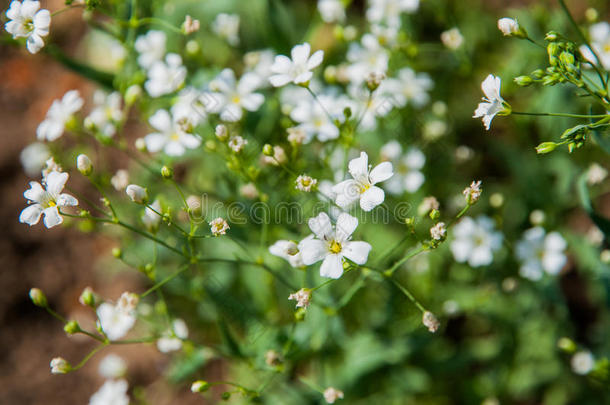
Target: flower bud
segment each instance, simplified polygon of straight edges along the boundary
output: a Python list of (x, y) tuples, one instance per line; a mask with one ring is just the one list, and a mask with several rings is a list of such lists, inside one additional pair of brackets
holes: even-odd
[(521, 38), (526, 38), (527, 34), (523, 28), (521, 28), (516, 20), (509, 18), (500, 18), (497, 23), (498, 29), (502, 32), (504, 36), (513, 36)]
[(138, 151), (142, 152), (146, 152), (147, 150), (146, 141), (142, 138), (137, 138), (135, 141), (135, 146)]
[(112, 249), (112, 255), (117, 259), (122, 257), (122, 250), (119, 248), (116, 247)]
[(140, 204), (144, 204), (148, 199), (148, 197), (146, 189), (140, 186), (133, 184), (131, 184), (126, 187), (126, 194), (130, 197), (132, 201)]
[(69, 335), (72, 335), (79, 332), (81, 330), (77, 321), (72, 320), (72, 321), (67, 322), (64, 327), (64, 331)]
[(50, 365), (51, 369), (51, 373), (56, 374), (65, 374), (69, 372), (72, 368), (69, 362), (65, 360), (66, 359), (60, 357), (56, 357), (51, 360)]
[(81, 174), (85, 176), (89, 176), (92, 172), (92, 163), (88, 156), (84, 154), (80, 154), (77, 158), (77, 168)]
[(142, 88), (138, 85), (130, 85), (132, 86), (128, 87), (126, 91), (124, 96), (125, 102), (128, 106), (133, 104), (139, 99), (142, 94)]
[(557, 41), (560, 37), (560, 35), (555, 31), (551, 31), (547, 33), (545, 37), (545, 40), (549, 42), (553, 42)]
[(573, 340), (567, 337), (563, 337), (559, 339), (557, 343), (557, 347), (561, 350), (567, 353), (573, 353), (576, 351), (577, 347)]
[(531, 73), (532, 74), (530, 75), (536, 79), (540, 79), (545, 76), (545, 74), (544, 70), (540, 69), (537, 69)]
[[(86, 287), (81, 294), (79, 298), (79, 301), (82, 305), (91, 307), (95, 307), (96, 300), (95, 298), (95, 294), (92, 289), (91, 287)], [(116, 248), (114, 249), (113, 250), (113, 255), (115, 249), (118, 249)]]
[(194, 393), (201, 393), (206, 392), (209, 388), (209, 383), (206, 381), (202, 380), (198, 380), (194, 382), (193, 382), (191, 386), (191, 391)]
[(221, 141), (226, 141), (228, 138), (228, 130), (226, 126), (222, 124), (220, 124), (215, 127), (215, 134), (217, 138)]
[(524, 87), (531, 85), (533, 83), (533, 79), (531, 77), (527, 76), (519, 76), (515, 78), (514, 77), (514, 82), (518, 85)]
[(265, 144), (263, 148), (263, 154), (266, 156), (272, 156), (274, 155), (274, 151), (272, 145), (268, 144)]
[(432, 220), (436, 220), (436, 219), (440, 218), (440, 211), (439, 211), (436, 209), (432, 209), (429, 214), (429, 216)]
[(536, 147), (536, 152), (539, 154), (544, 154), (552, 152), (558, 145), (557, 143), (553, 142), (543, 142)]
[(422, 318), (422, 323), (426, 326), (431, 333), (435, 333), (438, 329), (440, 327), (440, 323), (434, 314), (429, 311), (425, 311)]
[(190, 15), (186, 15), (185, 20), (182, 25), (182, 30), (185, 34), (189, 34), (197, 32), (200, 28), (200, 24), (199, 20), (193, 19)]
[(161, 170), (161, 174), (164, 179), (171, 179), (173, 176), (173, 171), (170, 167), (166, 166), (163, 166)]
[(32, 301), (36, 306), (43, 307), (47, 307), (48, 304), (47, 299), (44, 293), (38, 288), (32, 288), (29, 292), (29, 296)]

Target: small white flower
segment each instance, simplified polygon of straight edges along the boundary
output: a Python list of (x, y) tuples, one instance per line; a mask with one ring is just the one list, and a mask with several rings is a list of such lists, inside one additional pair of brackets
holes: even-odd
[(200, 146), (202, 140), (196, 135), (186, 132), (181, 124), (176, 118), (171, 116), (167, 110), (161, 109), (155, 112), (149, 119), (149, 124), (157, 131), (146, 135), (144, 139), (148, 151), (153, 153), (162, 151), (169, 156), (180, 156), (184, 154), (187, 149), (194, 149)]
[(595, 365), (595, 360), (591, 352), (587, 351), (579, 351), (572, 356), (571, 361), (571, 366), (573, 371), (577, 374), (581, 375), (585, 375), (592, 371)]
[(47, 176), (52, 172), (63, 172), (63, 170), (55, 161), (53, 157), (51, 157), (46, 161), (45, 166), (41, 172), (43, 185), (46, 181)]
[(456, 49), (460, 48), (464, 41), (464, 38), (458, 28), (456, 27), (443, 32), (441, 35), (441, 40), (443, 44), (448, 48), (452, 50), (456, 50)]
[(243, 149), (248, 142), (248, 141), (238, 135), (234, 136), (229, 140), (228, 145), (231, 150), (233, 150), (233, 152), (238, 153)]
[(398, 141), (390, 141), (381, 148), (381, 157), (385, 160), (391, 161), (396, 170), (395, 174), (386, 184), (386, 188), (391, 194), (398, 195), (402, 194), (403, 192), (414, 193), (419, 190), (425, 181), (425, 176), (421, 171), (426, 161), (426, 157), (420, 149), (413, 147), (409, 148), (403, 156), (402, 151), (402, 147)]
[(610, 24), (604, 21), (594, 24), (589, 27), (590, 42), (591, 46), (599, 58), (600, 58), (599, 63), (596, 62), (596, 57), (586, 45), (582, 45), (579, 50), (585, 59), (593, 64), (600, 64), (606, 70), (610, 70)]
[(187, 87), (182, 90), (179, 93), (176, 101), (171, 108), (171, 114), (175, 122), (183, 123), (185, 127), (194, 127), (198, 125), (207, 118), (207, 104), (210, 100), (207, 95), (192, 87)]
[(81, 154), (77, 156), (77, 168), (81, 174), (87, 176), (91, 174), (93, 168), (92, 163), (89, 157), (85, 154)]
[(44, 47), (44, 42), (42, 38), (48, 36), (51, 19), (51, 15), (49, 11), (45, 9), (40, 9), (40, 1), (25, 0), (22, 2), (16, 0), (11, 2), (9, 9), (6, 11), (6, 15), (9, 20), (5, 25), (5, 29), (15, 38), (23, 37), (27, 38), (26, 46), (29, 52), (34, 54)]
[(306, 239), (300, 243), (300, 249), (304, 265), (310, 265), (319, 261), (323, 261), (319, 271), (321, 276), (335, 279), (340, 278), (343, 273), (343, 264), (346, 258), (360, 265), (366, 263), (369, 253), (372, 248), (370, 244), (360, 241), (351, 241), (351, 236), (358, 225), (358, 219), (346, 213), (342, 213), (338, 216), (335, 228), (331, 224), (330, 219), (326, 213), (320, 213), (317, 217), (311, 218), (308, 223), (316, 238)]
[(188, 339), (188, 328), (185, 322), (181, 319), (175, 319), (172, 323), (172, 329), (165, 332), (161, 338), (157, 340), (157, 347), (160, 352), (164, 353), (168, 353), (174, 351), (180, 350), (183, 344), (183, 340)]
[(428, 92), (433, 86), (433, 82), (427, 73), (417, 73), (409, 68), (403, 68), (397, 72), (397, 78), (391, 78), (382, 83), (378, 91), (392, 100), (392, 104), (398, 107), (403, 107), (410, 103), (416, 107), (423, 107), (429, 100)]
[(33, 181), (29, 183), (30, 189), (26, 190), (23, 195), (31, 204), (21, 212), (19, 219), (20, 223), (25, 223), (31, 226), (37, 224), (41, 217), (44, 213), (44, 224), (48, 229), (63, 223), (63, 218), (59, 213), (59, 207), (74, 206), (78, 205), (78, 200), (69, 194), (61, 193), (69, 177), (68, 173), (53, 172), (49, 173), (45, 180), (45, 188), (42, 187), (40, 183)]
[(149, 30), (145, 35), (138, 37), (135, 43), (135, 50), (139, 53), (138, 60), (139, 65), (145, 69), (150, 68), (154, 63), (162, 60), (166, 53), (166, 43), (167, 39), (166, 35), (163, 31), (153, 30)]
[(276, 144), (273, 148), (273, 154), (270, 156), (264, 154), (260, 157), (263, 165), (267, 165), (278, 166), (282, 164), (286, 163), (287, 159), (286, 153), (282, 147)]
[(225, 219), (219, 217), (209, 222), (211, 229), (212, 234), (215, 236), (225, 235), (227, 230), (231, 228), (229, 226)]
[(361, 152), (360, 157), (351, 160), (348, 166), (349, 172), (353, 179), (346, 180), (334, 186), (333, 191), (337, 194), (335, 202), (340, 208), (347, 208), (359, 200), (361, 209), (365, 211), (370, 211), (384, 201), (385, 195), (383, 190), (374, 184), (388, 180), (393, 174), (391, 162), (383, 162), (379, 164), (371, 170), (368, 164), (368, 156), (365, 152)]
[(476, 220), (469, 217), (465, 217), (456, 224), (453, 230), (454, 240), (450, 243), (450, 248), (456, 261), (462, 263), (467, 262), (472, 267), (486, 266), (492, 263), (493, 259), (493, 253), (500, 249), (503, 240), (502, 234), (496, 231), (493, 220), (485, 216), (479, 216)]
[(440, 206), (440, 204), (436, 198), (437, 197), (431, 196), (429, 196), (424, 198), (422, 202), (418, 207), (417, 211), (418, 215), (422, 216), (426, 215), (432, 211), (433, 210), (439, 210)]
[(295, 182), (296, 184), (295, 188), (301, 191), (308, 192), (312, 191), (316, 186), (318, 181), (315, 179), (309, 176), (305, 175), (299, 175), (296, 180)]
[(429, 330), (429, 332), (433, 333), (437, 332), (439, 327), (440, 327), (440, 323), (436, 317), (433, 313), (429, 311), (425, 311), (423, 314), (422, 318), (422, 322), (425, 327)]
[(89, 405), (129, 405), (129, 398), (127, 394), (128, 386), (127, 381), (121, 379), (119, 380), (107, 380), (97, 392), (92, 395), (89, 401)]
[(249, 52), (244, 55), (244, 62), (246, 66), (246, 71), (255, 74), (259, 79), (261, 87), (270, 85), (268, 80), (272, 73), (271, 70), (276, 55), (274, 51), (270, 49), (264, 49), (266, 50), (253, 51)]
[(288, 134), (287, 139), (291, 144), (299, 145), (307, 142), (308, 138), (308, 135), (304, 128), (300, 126), (295, 127), (291, 127), (287, 129)]
[(318, 0), (317, 6), (321, 16), (322, 20), (327, 23), (343, 22), (346, 16), (345, 13), (345, 7), (341, 0)]
[(544, 273), (552, 275), (558, 274), (567, 262), (567, 258), (564, 252), (567, 246), (566, 242), (558, 232), (552, 232), (547, 234), (542, 227), (537, 226), (524, 232), (522, 239), (516, 245), (516, 255), (521, 263), (520, 272), (521, 276), (535, 281), (541, 279)]
[(239, 36), (240, 16), (236, 14), (232, 14), (220, 13), (216, 17), (212, 23), (211, 27), (213, 32), (220, 37), (226, 40), (230, 45), (235, 46), (239, 44)]
[(253, 73), (245, 73), (238, 82), (236, 80), (235, 75), (232, 69), (226, 68), (208, 85), (213, 92), (208, 96), (213, 98), (216, 103), (210, 108), (210, 112), (219, 113), (220, 117), (223, 121), (232, 122), (238, 121), (242, 118), (244, 109), (248, 111), (257, 111), (264, 102), (264, 97), (262, 94), (253, 92), (260, 86), (260, 80), (258, 76)]
[(484, 124), (486, 129), (489, 131), (492, 119), (498, 114), (505, 115), (510, 114), (510, 109), (504, 99), (500, 96), (501, 80), (499, 77), (490, 74), (482, 83), (482, 89), (485, 95), (482, 100), (485, 102), (480, 103), (474, 113), (473, 118), (482, 118)]
[(144, 203), (148, 199), (148, 195), (146, 189), (140, 186), (134, 184), (130, 184), (125, 188), (126, 193), (132, 201), (140, 204)]
[(469, 186), (463, 190), (463, 194), (465, 197), (467, 203), (472, 205), (478, 201), (480, 197), (482, 192), (481, 185), (482, 181), (473, 181), (470, 186)]
[[(284, 259), (288, 261), (292, 267), (298, 268), (304, 266), (300, 249), (300, 244), (295, 243), (294, 241), (284, 240), (279, 240), (269, 247), (269, 252), (273, 255)], [(307, 238), (308, 239), (313, 238), (313, 234)]]
[(49, 149), (46, 144), (39, 142), (34, 142), (23, 149), (20, 154), (20, 161), (26, 173), (27, 174), (32, 177), (37, 175), (43, 168), (47, 159), (49, 159), (51, 155)]
[(52, 359), (50, 363), (51, 373), (54, 374), (65, 374), (69, 372), (72, 368), (71, 366), (64, 358), (60, 357), (57, 357)]
[(419, 7), (419, 0), (370, 0), (366, 15), (367, 20), (372, 23), (384, 23), (390, 26), (399, 27), (401, 24), (400, 20), (402, 13), (414, 13)]
[(200, 27), (200, 21), (196, 19), (193, 19), (190, 15), (186, 15), (185, 20), (182, 25), (182, 27), (183, 31), (187, 34), (195, 33), (195, 32), (199, 31)]
[(596, 185), (602, 183), (606, 178), (609, 172), (603, 167), (597, 163), (592, 163), (589, 167), (586, 173), (587, 181), (588, 185)]
[(242, 196), (249, 199), (254, 199), (258, 197), (259, 195), (258, 189), (257, 189), (255, 184), (250, 182), (241, 186), (239, 191)]
[(100, 375), (104, 377), (109, 379), (114, 378), (119, 378), (125, 375), (127, 368), (127, 364), (122, 358), (115, 354), (109, 354), (101, 360), (98, 367), (98, 371)]
[(173, 53), (166, 54), (165, 61), (157, 61), (153, 62), (148, 71), (148, 79), (144, 85), (147, 92), (153, 97), (158, 97), (163, 95), (172, 93), (180, 88), (184, 83), (187, 73), (187, 69), (183, 65), (180, 55)]
[(446, 233), (446, 226), (444, 222), (439, 222), (431, 228), (430, 229), (430, 233), (431, 237), (435, 240), (441, 240), (445, 237)]
[(343, 399), (344, 395), (343, 391), (335, 389), (334, 387), (329, 387), (324, 390), (323, 395), (327, 403), (332, 404), (338, 399)]
[(49, 109), (44, 120), (40, 124), (37, 129), (37, 138), (40, 140), (44, 140), (53, 141), (60, 137), (63, 133), (66, 125), (72, 118), (75, 113), (80, 110), (84, 103), (84, 102), (77, 90), (70, 90), (63, 96), (61, 100), (55, 100)]
[(502, 32), (504, 36), (511, 36), (516, 34), (520, 31), (520, 27), (516, 20), (509, 18), (500, 18), (497, 23), (498, 29)]
[(292, 48), (291, 53), (291, 59), (284, 55), (279, 55), (275, 57), (274, 63), (271, 67), (271, 71), (275, 74), (269, 78), (270, 83), (275, 87), (281, 87), (291, 82), (295, 84), (303, 84), (309, 82), (313, 75), (312, 70), (321, 64), (323, 59), (324, 53), (321, 49), (310, 55), (311, 51), (311, 47), (309, 43), (303, 43)]
[(109, 303), (102, 303), (97, 308), (96, 312), (101, 328), (110, 340), (118, 340), (124, 337), (135, 324), (136, 318), (133, 310), (129, 310), (118, 305), (114, 305)]
[(112, 177), (110, 181), (115, 190), (120, 191), (124, 190), (128, 185), (129, 183), (129, 174), (127, 170), (123, 169), (119, 169)]
[(144, 213), (141, 218), (142, 221), (149, 232), (155, 232), (158, 228), (162, 218), (158, 213), (161, 213), (162, 208), (160, 203), (157, 199), (150, 205), (152, 209), (148, 207), (145, 208)]
[(335, 124), (328, 115), (328, 113), (337, 118), (343, 114), (343, 108), (333, 97), (325, 95), (320, 95), (316, 100), (310, 97), (300, 101), (294, 109), (290, 113), (290, 117), (295, 121), (301, 124), (297, 127), (304, 133), (305, 137), (302, 143), (307, 143), (315, 136), (322, 142), (338, 138), (339, 134), (339, 130)]
[(296, 302), (296, 308), (307, 308), (310, 304), (311, 294), (311, 290), (303, 288), (302, 288), (296, 292), (289, 295), (288, 300), (295, 300)]
[(100, 90), (99, 90), (94, 93), (93, 99), (95, 106), (89, 115), (85, 120), (85, 124), (88, 128), (96, 130), (105, 137), (111, 137), (115, 135), (118, 125), (123, 119), (123, 112), (121, 107), (122, 99), (119, 92), (115, 92), (107, 94)]
[(388, 68), (389, 58), (389, 51), (381, 45), (378, 38), (371, 34), (366, 34), (362, 36), (360, 43), (355, 42), (350, 44), (346, 57), (349, 63), (346, 72), (350, 82), (355, 85), (361, 85), (371, 73), (380, 74), (386, 74)]

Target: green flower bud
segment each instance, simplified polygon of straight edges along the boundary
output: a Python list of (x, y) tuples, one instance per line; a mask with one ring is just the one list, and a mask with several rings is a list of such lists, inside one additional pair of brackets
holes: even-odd
[(531, 77), (527, 76), (523, 75), (525, 76), (519, 76), (515, 78), (514, 77), (514, 81), (517, 85), (525, 87), (530, 85), (533, 83), (533, 79)]
[(142, 93), (142, 89), (139, 85), (135, 84), (137, 85), (132, 85), (126, 89), (124, 97), (125, 101), (125, 103), (129, 106), (134, 105), (136, 101), (141, 97)]
[(64, 331), (69, 335), (72, 335), (80, 331), (79, 323), (73, 320), (68, 322), (67, 322), (64, 327)]
[(38, 288), (32, 288), (29, 292), (29, 296), (32, 301), (36, 306), (43, 307), (47, 307), (48, 304), (47, 299), (44, 293)]
[(161, 174), (164, 179), (171, 179), (173, 176), (173, 171), (170, 167), (166, 166), (163, 166), (161, 170)]
[(557, 146), (559, 146), (557, 143), (553, 142), (544, 142), (542, 143), (536, 147), (536, 152), (539, 154), (544, 154), (552, 152)]
[(81, 294), (79, 298), (79, 302), (83, 305), (91, 307), (95, 307), (96, 299), (95, 300), (95, 295), (93, 291), (90, 287), (86, 287)]
[(430, 211), (429, 216), (432, 220), (436, 220), (436, 219), (440, 218), (440, 211), (434, 209)]
[(267, 156), (272, 156), (274, 155), (274, 151), (272, 145), (269, 144), (265, 144), (263, 148), (263, 154)]
[(229, 400), (231, 396), (231, 393), (229, 392), (223, 392), (221, 396), (221, 399), (225, 401)]
[(557, 343), (557, 347), (561, 350), (567, 353), (574, 353), (577, 349), (577, 347), (573, 340), (567, 337), (563, 337), (559, 339)]
[(116, 247), (112, 249), (112, 255), (116, 258), (118, 259), (122, 257), (122, 250), (120, 248)]
[(554, 42), (560, 39), (562, 37), (555, 31), (551, 31), (547, 33), (545, 37), (545, 40), (549, 42)]
[(191, 391), (195, 393), (201, 393), (206, 392), (209, 388), (210, 386), (208, 382), (203, 380), (198, 380), (194, 382), (193, 382), (191, 386)]
[(540, 69), (537, 69), (531, 73), (532, 74), (530, 75), (536, 79), (540, 79), (545, 76), (545, 74), (544, 70)]

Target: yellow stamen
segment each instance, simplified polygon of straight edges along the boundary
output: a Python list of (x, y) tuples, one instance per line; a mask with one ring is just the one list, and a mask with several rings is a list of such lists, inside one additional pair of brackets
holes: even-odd
[(329, 249), (331, 252), (336, 254), (340, 252), (341, 252), (342, 248), (341, 244), (333, 240), (330, 244)]

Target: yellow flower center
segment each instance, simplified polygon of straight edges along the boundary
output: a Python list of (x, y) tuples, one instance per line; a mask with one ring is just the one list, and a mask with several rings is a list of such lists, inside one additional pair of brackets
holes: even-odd
[(231, 100), (232, 100), (233, 103), (236, 104), (240, 103), (241, 99), (239, 95), (234, 95)]
[(342, 248), (341, 244), (334, 240), (330, 242), (329, 248), (330, 252), (331, 252), (336, 254), (341, 252)]
[(359, 190), (361, 194), (367, 191), (371, 186), (371, 185), (367, 183), (368, 184), (360, 184), (360, 190)]
[(173, 141), (178, 141), (179, 139), (179, 135), (176, 133), (175, 133), (171, 135), (170, 138)]
[(57, 205), (55, 201), (51, 200), (48, 201), (48, 206), (51, 207), (53, 207)]

